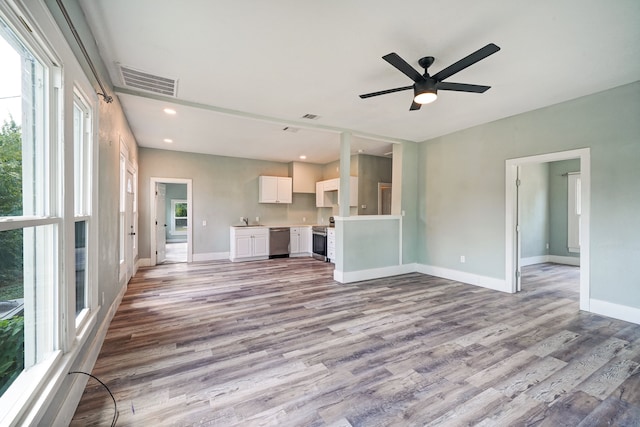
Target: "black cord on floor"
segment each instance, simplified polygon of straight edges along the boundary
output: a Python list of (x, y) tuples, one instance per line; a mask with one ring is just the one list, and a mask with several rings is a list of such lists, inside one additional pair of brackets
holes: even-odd
[(114, 405), (114, 416), (111, 425), (111, 427), (115, 427), (118, 416), (118, 413), (117, 406), (115, 398), (110, 390), (107, 385), (98, 378), (95, 376), (89, 373), (81, 371), (72, 371), (67, 374), (83, 374), (88, 376), (94, 379), (100, 383), (107, 391), (111, 397), (113, 401)]

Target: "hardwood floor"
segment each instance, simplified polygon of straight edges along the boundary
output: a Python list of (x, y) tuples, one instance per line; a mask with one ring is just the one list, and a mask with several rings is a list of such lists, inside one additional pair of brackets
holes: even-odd
[[(332, 281), (332, 265), (304, 257), (242, 263), (221, 262), (167, 265), (140, 270), (132, 282), (110, 327), (93, 373), (108, 385), (118, 401), (119, 426), (255, 426), (421, 426), (425, 425), (538, 426), (638, 426), (640, 418), (640, 325), (578, 311), (578, 268), (546, 264), (525, 268), (522, 293), (511, 295), (416, 273), (346, 285)], [(77, 426), (110, 425), (114, 404), (101, 386), (90, 379), (71, 425)]]

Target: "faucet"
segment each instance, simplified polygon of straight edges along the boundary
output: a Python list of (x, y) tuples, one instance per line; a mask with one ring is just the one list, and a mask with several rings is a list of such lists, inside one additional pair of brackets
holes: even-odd
[(247, 227), (249, 224), (248, 217), (242, 217), (242, 220), (245, 224)]

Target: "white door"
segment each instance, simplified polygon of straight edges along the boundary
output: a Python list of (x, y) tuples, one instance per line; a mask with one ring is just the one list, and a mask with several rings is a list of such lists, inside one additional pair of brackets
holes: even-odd
[(158, 264), (164, 262), (166, 258), (166, 226), (167, 228), (166, 219), (166, 184), (157, 183), (156, 187), (156, 262)]
[(127, 169), (126, 178), (125, 212), (125, 251), (126, 273), (126, 282), (128, 283), (134, 272), (134, 258), (135, 234), (136, 236), (133, 218), (134, 192), (134, 185), (133, 172)]

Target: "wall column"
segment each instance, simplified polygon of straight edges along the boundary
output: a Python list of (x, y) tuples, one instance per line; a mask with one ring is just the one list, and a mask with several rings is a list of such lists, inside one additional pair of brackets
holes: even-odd
[(339, 196), (339, 216), (344, 217), (348, 217), (350, 212), (350, 170), (352, 134), (349, 132), (344, 132), (340, 134), (340, 176), (339, 189), (340, 187)]

